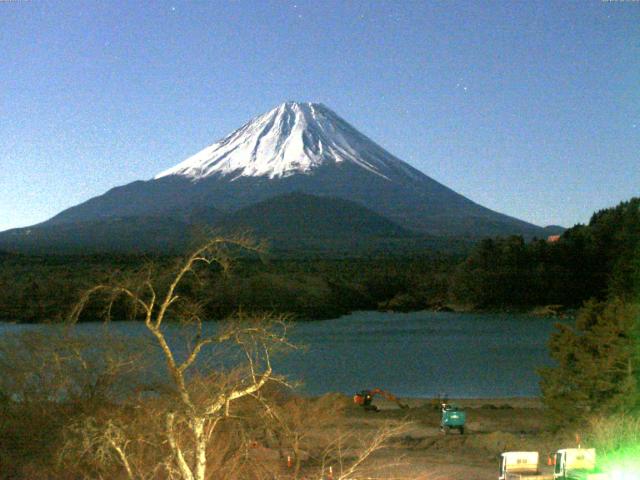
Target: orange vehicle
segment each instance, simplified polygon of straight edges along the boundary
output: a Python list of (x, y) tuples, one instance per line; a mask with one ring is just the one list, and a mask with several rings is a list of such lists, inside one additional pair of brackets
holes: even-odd
[(356, 393), (353, 398), (353, 402), (361, 406), (366, 410), (379, 411), (379, 408), (371, 403), (375, 395), (379, 395), (386, 399), (397, 403), (400, 408), (405, 409), (409, 408), (408, 405), (401, 403), (398, 398), (394, 395), (378, 388), (371, 390), (363, 390)]

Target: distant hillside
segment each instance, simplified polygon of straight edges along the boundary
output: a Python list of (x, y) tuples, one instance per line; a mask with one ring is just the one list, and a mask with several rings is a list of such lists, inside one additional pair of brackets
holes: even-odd
[(633, 198), (614, 207), (601, 210), (594, 213), (588, 225), (579, 224), (567, 230), (552, 243), (544, 239), (527, 243), (518, 236), (483, 240), (477, 244), (465, 262), (458, 267), (450, 285), (449, 291), (458, 303), (484, 308), (511, 306), (552, 305), (566, 305), (577, 307), (590, 298), (604, 299), (608, 296), (626, 298), (637, 301), (640, 290), (640, 198)]
[(0, 248), (10, 251), (33, 253), (90, 253), (111, 252), (134, 253), (179, 253), (197, 242), (197, 238), (207, 232), (246, 233), (269, 242), (272, 253), (298, 256), (328, 254), (341, 257), (366, 255), (376, 253), (399, 255), (430, 249), (461, 252), (469, 249), (469, 240), (444, 239), (415, 233), (354, 202), (338, 198), (322, 197), (300, 193), (290, 193), (271, 198), (225, 215), (216, 209), (203, 207), (183, 212), (177, 212), (172, 216), (144, 216), (109, 218), (99, 220), (58, 224), (43, 224), (25, 229), (18, 229), (0, 233)]
[(267, 240), (273, 252), (290, 252), (311, 253), (323, 251), (337, 253), (341, 255), (357, 255), (374, 252), (400, 253), (434, 246), (434, 240), (424, 235), (419, 235), (400, 226), (367, 208), (354, 202), (338, 198), (322, 197), (297, 192), (282, 195), (265, 200), (241, 209), (228, 216), (215, 225), (225, 232), (251, 232), (255, 237)]
[(297, 192), (282, 195), (265, 200), (241, 209), (230, 215), (218, 224), (225, 229), (251, 229), (257, 236), (284, 239), (294, 237), (306, 237), (319, 239), (352, 238), (361, 236), (372, 237), (401, 237), (414, 236), (414, 234), (367, 208), (348, 200), (336, 198), (322, 197)]
[(567, 229), (567, 228), (557, 225), (550, 225), (544, 227), (544, 230), (547, 235), (547, 236), (554, 235), (562, 235)]
[(192, 227), (186, 220), (165, 216), (161, 217), (133, 217), (111, 218), (93, 221), (48, 225), (39, 225), (28, 228), (11, 230), (0, 233), (0, 248), (9, 251), (44, 254), (50, 253), (65, 254), (112, 252), (140, 253), (155, 252), (165, 252), (169, 253), (183, 251), (189, 244), (189, 231)]

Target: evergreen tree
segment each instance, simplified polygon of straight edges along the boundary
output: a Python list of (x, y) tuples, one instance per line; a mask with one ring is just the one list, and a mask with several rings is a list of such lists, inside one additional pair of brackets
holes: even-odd
[(541, 387), (544, 401), (558, 426), (583, 420), (593, 414), (609, 414), (615, 412), (627, 412), (637, 410), (640, 405), (640, 344), (638, 335), (640, 306), (617, 299), (606, 302), (589, 301), (580, 311), (574, 327), (559, 324), (550, 341), (550, 350), (557, 366), (541, 370)]

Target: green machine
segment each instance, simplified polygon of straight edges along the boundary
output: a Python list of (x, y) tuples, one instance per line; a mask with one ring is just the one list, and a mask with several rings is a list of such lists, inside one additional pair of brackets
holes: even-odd
[(453, 429), (457, 429), (460, 434), (464, 434), (465, 423), (466, 419), (466, 412), (462, 409), (454, 405), (443, 403), (441, 410), (441, 422), (440, 427), (442, 432), (447, 433)]

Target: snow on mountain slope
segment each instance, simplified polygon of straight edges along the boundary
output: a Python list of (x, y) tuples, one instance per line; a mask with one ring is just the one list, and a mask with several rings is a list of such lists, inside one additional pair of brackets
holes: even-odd
[(307, 103), (287, 102), (252, 120), (223, 139), (197, 153), (175, 166), (156, 175), (155, 179), (173, 175), (183, 176), (195, 181), (215, 175), (232, 176), (231, 181), (241, 177), (256, 177), (281, 178), (300, 173), (309, 174), (315, 168), (328, 162), (350, 162), (387, 180), (392, 172), (399, 170), (410, 176), (415, 176), (413, 169), (359, 132), (327, 107), (318, 103)]
[(79, 229), (87, 222), (109, 222), (118, 218), (164, 218), (201, 224), (205, 219), (199, 212), (215, 211), (230, 214), (244, 208), (279, 196), (296, 193), (347, 200), (365, 207), (406, 229), (438, 236), (453, 236), (473, 238), (510, 234), (542, 237), (547, 233), (541, 228), (488, 209), (468, 199), (397, 158), (354, 128), (322, 104), (287, 102), (256, 118), (223, 139), (150, 180), (134, 182), (117, 187), (57, 214), (42, 225), (47, 226), (77, 224)]

